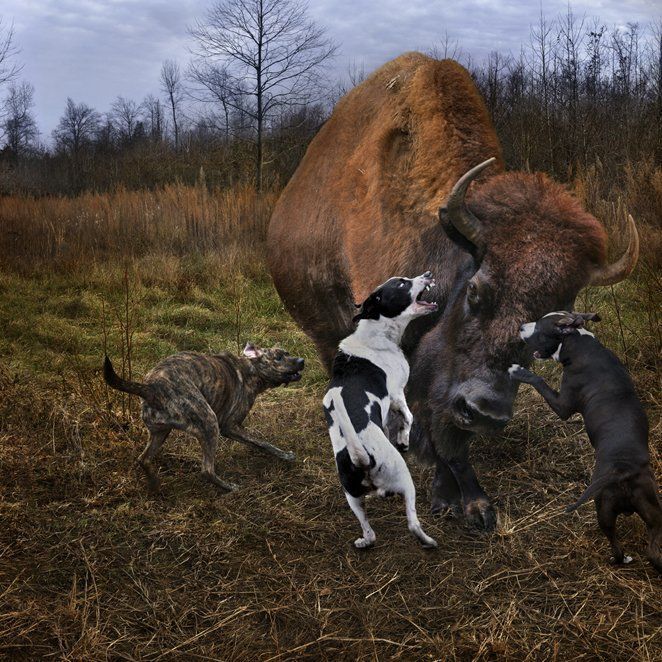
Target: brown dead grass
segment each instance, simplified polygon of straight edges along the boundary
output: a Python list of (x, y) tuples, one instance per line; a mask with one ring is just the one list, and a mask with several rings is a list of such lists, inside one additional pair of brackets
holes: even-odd
[(16, 270), (31, 269), (42, 263), (52, 269), (71, 269), (91, 261), (140, 256), (148, 252), (179, 255), (192, 252), (224, 252), (229, 245), (260, 245), (265, 236), (268, 219), (276, 197), (275, 193), (256, 194), (250, 186), (237, 186), (231, 189), (208, 191), (203, 180), (196, 186), (172, 184), (159, 189), (137, 191), (122, 189), (106, 194), (87, 193), (76, 197), (54, 197), (28, 198), (17, 196), (0, 196), (0, 256)]
[[(65, 384), (63, 389), (41, 388), (5, 373), (0, 388), (0, 481), (2, 520), (0, 535), (0, 652), (11, 658), (53, 656), (74, 660), (129, 659), (230, 659), (235, 660), (314, 659), (658, 659), (662, 640), (661, 582), (643, 558), (645, 530), (634, 517), (621, 523), (621, 533), (636, 562), (624, 568), (613, 568), (590, 506), (569, 517), (561, 509), (579, 494), (590, 473), (592, 454), (578, 419), (562, 426), (529, 392), (523, 396), (516, 419), (498, 445), (485, 439), (476, 443), (477, 468), (489, 493), (496, 496), (501, 519), (496, 534), (487, 536), (467, 530), (462, 523), (428, 516), (424, 488), (417, 499), (426, 530), (439, 541), (439, 550), (427, 553), (408, 535), (401, 501), (372, 500), (368, 509), (379, 539), (374, 549), (361, 553), (351, 546), (359, 531), (339, 488), (319, 405), (323, 384), (276, 391), (261, 398), (249, 426), (297, 453), (297, 463), (290, 468), (235, 444), (223, 443), (218, 455), (220, 474), (242, 485), (238, 492), (223, 496), (197, 480), (198, 448), (183, 436), (167, 446), (162, 461), (162, 495), (149, 497), (142, 478), (131, 469), (144, 433), (135, 419), (127, 423), (95, 405), (95, 388)], [(418, 486), (429, 484), (429, 471), (412, 465)], [(653, 422), (652, 448), (660, 449), (660, 421)], [(658, 477), (662, 468), (658, 450), (654, 453)]]
[[(594, 456), (578, 418), (562, 424), (529, 388), (521, 391), (516, 417), (499, 440), (477, 439), (473, 448), (477, 471), (500, 512), (497, 533), (481, 536), (460, 522), (427, 514), (428, 470), (411, 461), (422, 522), (440, 546), (426, 553), (408, 534), (401, 501), (372, 499), (367, 508), (378, 537), (376, 548), (362, 553), (351, 546), (359, 528), (341, 493), (319, 405), (325, 382), (309, 342), (284, 313), (258, 259), (247, 248), (254, 230), (240, 229), (245, 241), (228, 243), (224, 218), (255, 224), (262, 233), (269, 201), (254, 202), (248, 192), (227, 215), (234, 202), (216, 192), (202, 205), (199, 191), (175, 187), (159, 192), (55, 201), (3, 199), (0, 212), (25, 234), (13, 268), (25, 276), (0, 278), (0, 319), (6, 319), (0, 365), (0, 656), (12, 659), (62, 658), (67, 660), (146, 659), (288, 660), (292, 659), (579, 660), (659, 660), (662, 656), (662, 581), (644, 559), (645, 529), (637, 518), (622, 519), (618, 527), (634, 564), (614, 569), (590, 505), (569, 516), (562, 509), (579, 495), (589, 478)], [(238, 492), (223, 496), (197, 479), (200, 453), (194, 441), (180, 435), (168, 444), (161, 459), (162, 495), (152, 498), (132, 465), (146, 437), (134, 407), (123, 414), (122, 401), (106, 393), (97, 366), (103, 343), (99, 300), (108, 299), (110, 319), (122, 281), (123, 257), (127, 257), (136, 293), (135, 375), (141, 375), (167, 347), (235, 347), (234, 313), (243, 310), (242, 332), (277, 341), (307, 357), (304, 383), (262, 395), (247, 424), (260, 435), (298, 453), (294, 466), (281, 464), (234, 443), (219, 444), (218, 473), (242, 486)], [(583, 292), (577, 307), (601, 312), (600, 337), (627, 361), (651, 419), (650, 443), (656, 475), (662, 478), (658, 259), (659, 229), (650, 211), (639, 212), (645, 240), (640, 267), (627, 284)], [(600, 178), (586, 172), (578, 182), (579, 194), (607, 223), (617, 253), (625, 206), (596, 193)], [(198, 215), (218, 204), (200, 241), (178, 224), (188, 217), (178, 205), (190, 203)], [(104, 232), (89, 227), (91, 209), (100, 209)], [(156, 230), (149, 214), (162, 209), (166, 232)], [(117, 355), (120, 335), (111, 327), (109, 343)], [(64, 230), (48, 230), (54, 217), (61, 219)], [(223, 259), (201, 254), (208, 243)], [(49, 258), (57, 236), (68, 237)]]

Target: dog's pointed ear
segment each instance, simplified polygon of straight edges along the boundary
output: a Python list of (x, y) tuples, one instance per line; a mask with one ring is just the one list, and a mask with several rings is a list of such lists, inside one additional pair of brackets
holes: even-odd
[(254, 359), (258, 358), (262, 355), (262, 351), (258, 348), (251, 342), (247, 342), (243, 350), (243, 355), (248, 358)]
[(380, 314), (379, 311), (379, 306), (381, 299), (380, 293), (372, 293), (360, 306), (359, 313), (353, 317), (353, 322), (356, 323), (362, 319), (378, 319)]
[(601, 321), (601, 316), (600, 318), (599, 314), (590, 312), (591, 313), (574, 313), (582, 317), (584, 321), (598, 322)]
[(581, 313), (572, 312), (565, 315), (557, 320), (555, 324), (559, 327), (564, 328), (564, 327), (577, 328), (583, 327), (585, 322), (586, 321)]
[(576, 317), (574, 313), (567, 313), (554, 322), (556, 326), (561, 328), (566, 327), (572, 327), (576, 326)]
[(575, 330), (584, 327), (586, 321), (599, 321), (600, 319), (599, 315), (595, 313), (587, 313), (573, 312), (565, 315), (556, 321), (556, 326), (560, 329), (562, 333), (570, 333)]

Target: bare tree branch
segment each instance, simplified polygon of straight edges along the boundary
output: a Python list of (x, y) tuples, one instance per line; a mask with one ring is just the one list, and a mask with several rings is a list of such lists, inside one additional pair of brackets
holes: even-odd
[(256, 186), (260, 191), (262, 184), (264, 130), (278, 108), (301, 106), (314, 100), (319, 93), (321, 71), (325, 62), (336, 53), (337, 47), (326, 35), (324, 30), (308, 19), (306, 4), (298, 0), (224, 0), (213, 5), (202, 21), (198, 21), (190, 31), (196, 42), (196, 59), (191, 68), (191, 75), (224, 109), (229, 124), (228, 108), (243, 113), (254, 122), (256, 151)]

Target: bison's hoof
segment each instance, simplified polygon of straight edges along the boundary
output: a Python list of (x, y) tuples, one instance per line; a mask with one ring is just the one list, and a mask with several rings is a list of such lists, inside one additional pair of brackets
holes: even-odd
[(477, 529), (485, 531), (492, 531), (496, 528), (497, 519), (495, 510), (489, 501), (485, 499), (476, 499), (465, 503), (464, 508), (465, 516), (469, 525)]
[(462, 507), (460, 503), (456, 501), (452, 502), (442, 498), (432, 498), (430, 510), (431, 514), (440, 514), (444, 516), (449, 516), (455, 518), (461, 517), (462, 513)]

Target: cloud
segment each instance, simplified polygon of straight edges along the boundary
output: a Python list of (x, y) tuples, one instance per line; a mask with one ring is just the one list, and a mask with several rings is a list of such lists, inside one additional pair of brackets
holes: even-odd
[[(207, 0), (15, 0), (3, 0), (1, 13), (4, 20), (14, 21), (16, 45), (22, 49), (18, 59), (25, 65), (21, 75), (36, 88), (37, 117), (43, 138), (48, 139), (63, 110), (68, 96), (87, 103), (102, 112), (108, 110), (114, 98), (120, 95), (140, 101), (148, 94), (159, 94), (159, 70), (164, 59), (174, 59), (184, 64), (189, 60), (190, 39), (186, 28), (202, 17), (211, 3)], [(540, 5), (524, 0), (467, 0), (463, 1), (399, 0), (310, 0), (310, 16), (319, 24), (326, 27), (330, 36), (342, 46), (333, 66), (338, 76), (343, 75), (352, 61), (369, 71), (406, 50), (425, 50), (448, 37), (450, 41), (457, 41), (463, 52), (479, 60), (492, 50), (518, 53), (521, 44), (529, 40), (529, 26), (538, 20)], [(624, 25), (629, 21), (649, 23), (661, 17), (652, 0), (583, 0), (572, 4), (575, 15), (598, 16), (607, 26)], [(543, 0), (543, 11), (549, 18), (567, 12), (566, 0)]]

